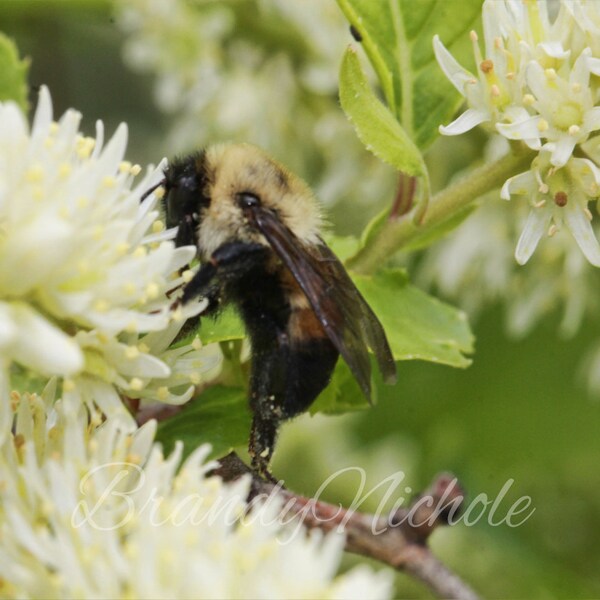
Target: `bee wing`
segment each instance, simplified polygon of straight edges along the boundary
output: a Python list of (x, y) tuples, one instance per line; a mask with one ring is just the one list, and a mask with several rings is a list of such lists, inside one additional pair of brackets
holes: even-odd
[(396, 380), (396, 366), (385, 333), (379, 321), (352, 281), (342, 264), (324, 242), (315, 246), (308, 246), (302, 243), (290, 229), (286, 227), (276, 215), (267, 209), (257, 206), (251, 209), (251, 219), (292, 274), (306, 295), (316, 315), (330, 339), (349, 366), (367, 399), (371, 400), (371, 370), (368, 352), (368, 345), (373, 349), (385, 381), (390, 383)]

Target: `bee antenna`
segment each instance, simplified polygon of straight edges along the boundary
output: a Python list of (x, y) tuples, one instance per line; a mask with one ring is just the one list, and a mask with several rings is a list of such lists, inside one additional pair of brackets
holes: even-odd
[(166, 178), (162, 179), (158, 183), (151, 187), (145, 192), (144, 192), (140, 198), (140, 203), (144, 201), (147, 197), (160, 187), (165, 185), (166, 183)]

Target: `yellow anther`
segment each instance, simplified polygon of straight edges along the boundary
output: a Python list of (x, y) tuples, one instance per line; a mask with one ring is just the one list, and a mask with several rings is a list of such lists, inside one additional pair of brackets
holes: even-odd
[(74, 381), (70, 379), (64, 379), (63, 382), (63, 392), (71, 392), (75, 390), (76, 386)]
[(102, 181), (102, 185), (105, 187), (110, 188), (114, 187), (116, 184), (116, 180), (114, 176), (105, 176)]
[(522, 101), (525, 106), (530, 106), (534, 104), (535, 102), (535, 97), (531, 94), (525, 94)]
[(143, 381), (139, 378), (135, 377), (130, 380), (129, 385), (130, 389), (134, 390), (135, 391), (139, 391), (143, 389)]
[(132, 165), (132, 163), (128, 161), (122, 161), (119, 165), (119, 171), (122, 173), (126, 173), (130, 172)]
[(133, 253), (133, 256), (137, 258), (143, 258), (147, 256), (147, 251), (145, 247), (141, 246), (138, 246)]
[(160, 220), (156, 220), (152, 225), (152, 230), (154, 233), (158, 233), (162, 232), (165, 228), (164, 222)]
[(149, 299), (154, 299), (158, 297), (160, 293), (160, 287), (155, 282), (151, 282), (146, 286), (145, 291)]
[(70, 164), (65, 162), (60, 164), (58, 170), (59, 177), (63, 178), (63, 179), (67, 177), (71, 174), (72, 170), (72, 168)]
[(182, 279), (187, 283), (191, 281), (194, 275), (193, 271), (188, 269), (184, 271), (183, 271), (181, 275)]
[(547, 131), (549, 128), (549, 123), (544, 119), (540, 119), (538, 122), (537, 127), (538, 131), (543, 132)]
[(131, 175), (136, 176), (140, 173), (142, 169), (140, 165), (138, 164), (136, 164), (131, 166), (129, 171)]
[(35, 164), (28, 169), (25, 176), (27, 181), (31, 183), (38, 183), (43, 180), (45, 173), (43, 168), (40, 164)]
[(139, 357), (140, 353), (139, 349), (135, 346), (128, 346), (125, 350), (125, 355), (127, 359), (131, 360), (135, 359)]
[(97, 312), (104, 313), (108, 311), (110, 307), (110, 305), (108, 301), (104, 299), (97, 299), (94, 303), (94, 310)]

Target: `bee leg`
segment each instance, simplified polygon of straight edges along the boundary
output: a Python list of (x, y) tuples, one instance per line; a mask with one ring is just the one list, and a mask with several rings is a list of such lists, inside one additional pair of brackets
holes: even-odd
[(225, 278), (232, 276), (246, 269), (255, 263), (258, 254), (263, 254), (267, 251), (263, 245), (245, 242), (231, 242), (222, 245), (215, 251), (207, 262), (202, 265), (185, 287), (180, 302), (184, 304), (195, 298), (206, 294), (206, 290), (217, 276)]
[(266, 418), (262, 415), (255, 413), (253, 419), (251, 428), (248, 452), (251, 458), (251, 465), (253, 470), (264, 479), (273, 483), (277, 483), (277, 479), (271, 474), (269, 466), (274, 450), (275, 442), (279, 425), (279, 419)]

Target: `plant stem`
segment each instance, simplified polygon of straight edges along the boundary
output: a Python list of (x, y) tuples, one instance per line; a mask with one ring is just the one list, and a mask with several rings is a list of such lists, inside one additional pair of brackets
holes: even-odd
[(529, 165), (534, 155), (531, 151), (520, 150), (519, 152), (511, 153), (492, 163), (483, 165), (436, 194), (431, 200), (420, 225), (415, 224), (412, 212), (396, 219), (388, 220), (370, 242), (348, 261), (349, 268), (358, 273), (365, 274), (373, 273), (395, 253), (408, 243), (449, 219), (465, 208), (483, 194), (499, 186), (507, 179)]

